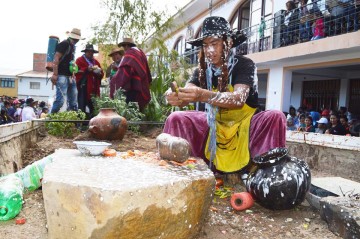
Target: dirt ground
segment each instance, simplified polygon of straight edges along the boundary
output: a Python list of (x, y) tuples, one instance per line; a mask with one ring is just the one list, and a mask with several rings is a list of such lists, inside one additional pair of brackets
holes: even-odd
[[(210, 209), (204, 226), (198, 238), (199, 239), (236, 238), (252, 238), (256, 239), (275, 238), (310, 238), (319, 239), (323, 238), (332, 239), (339, 238), (329, 231), (327, 224), (320, 217), (319, 213), (312, 208), (306, 201), (294, 209), (282, 211), (274, 211), (268, 210), (256, 204), (249, 210), (243, 211), (234, 211), (231, 207), (230, 202), (230, 198), (221, 199), (216, 196)], [(37, 239), (35, 238), (43, 239), (47, 238), (46, 218), (41, 188), (33, 192), (24, 194), (24, 202), (22, 211), (15, 219), (4, 222), (0, 222), (0, 238), (7, 239)], [(155, 138), (161, 133), (161, 128), (155, 127), (151, 127), (148, 131), (141, 134), (135, 134), (129, 130), (122, 141), (112, 141), (112, 147), (118, 151), (136, 150), (156, 152)], [(59, 148), (77, 148), (73, 143), (74, 139), (61, 139), (46, 134), (34, 145), (27, 150), (23, 156), (24, 167), (29, 164), (46, 156), (52, 153)], [(244, 191), (243, 185), (231, 185), (225, 181), (225, 184), (234, 188), (236, 192)], [(90, 139), (86, 132), (78, 135), (76, 140), (81, 140)], [(27, 223), (20, 225), (16, 225), (16, 219), (25, 218)], [(321, 172), (312, 171), (312, 176), (321, 175)]]

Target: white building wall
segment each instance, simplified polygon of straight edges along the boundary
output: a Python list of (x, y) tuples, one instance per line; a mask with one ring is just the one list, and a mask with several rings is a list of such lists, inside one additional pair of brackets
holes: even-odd
[(291, 94), (290, 105), (296, 108), (296, 109), (300, 107), (301, 103), (301, 98), (302, 86), (302, 82), (303, 81), (299, 80), (294, 81), (293, 79), (292, 84), (292, 90)]
[[(196, 34), (200, 28), (205, 18), (209, 17), (210, 15), (210, 10), (209, 13), (197, 19), (193, 22), (189, 23), (184, 23), (184, 28), (179, 31), (169, 39), (166, 41), (166, 45), (170, 47), (171, 49), (173, 48), (176, 41), (180, 36), (186, 36), (186, 32), (187, 28), (186, 27), (190, 24), (194, 30), (194, 34)], [(245, 0), (238, 1), (240, 0), (229, 0), (229, 1), (223, 4), (218, 8), (214, 9), (212, 13), (212, 16), (221, 16), (228, 20), (229, 21), (234, 11), (236, 6), (242, 1), (244, 1)]]
[(258, 76), (258, 97), (261, 98), (266, 98), (267, 84), (267, 74), (261, 74), (259, 75)]
[[(18, 88), (18, 94), (19, 98), (24, 98), (28, 96), (29, 96), (35, 99), (35, 100), (46, 101), (55, 94), (55, 87), (53, 91), (52, 89), (52, 85), (50, 80), (46, 85), (46, 80), (41, 78), (29, 78), (23, 77), (25, 78), (20, 78)], [(30, 82), (39, 82), (40, 84), (40, 89), (30, 89)]]
[(349, 85), (349, 79), (341, 79), (340, 85), (339, 100), (339, 107), (348, 105), (347, 104), (347, 101)]

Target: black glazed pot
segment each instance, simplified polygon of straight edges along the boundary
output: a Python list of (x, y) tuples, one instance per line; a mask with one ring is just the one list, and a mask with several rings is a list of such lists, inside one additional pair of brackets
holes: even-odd
[(276, 210), (291, 209), (303, 202), (311, 184), (311, 173), (309, 167), (305, 161), (287, 155), (288, 151), (286, 148), (275, 148), (264, 154), (256, 157), (252, 160), (257, 168), (255, 172), (249, 175), (246, 185), (247, 190), (261, 206), (269, 209)]

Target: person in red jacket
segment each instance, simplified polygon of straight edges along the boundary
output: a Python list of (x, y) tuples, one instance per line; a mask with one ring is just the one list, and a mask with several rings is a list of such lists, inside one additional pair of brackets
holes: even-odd
[(100, 97), (100, 91), (101, 79), (103, 78), (104, 74), (99, 62), (94, 58), (94, 53), (99, 53), (94, 48), (92, 44), (87, 44), (84, 50), (81, 51), (85, 53), (76, 59), (76, 65), (78, 66), (79, 70), (76, 75), (76, 79), (78, 91), (78, 108), (87, 114), (88, 119), (93, 117), (94, 108), (92, 100), (92, 97)]
[(117, 71), (113, 77), (110, 82), (110, 97), (114, 99), (114, 92), (120, 88), (125, 91), (126, 103), (133, 102), (137, 102), (139, 106), (141, 112), (149, 102), (151, 98), (150, 93), (150, 84), (152, 80), (151, 75), (146, 56), (141, 49), (137, 48), (132, 38), (123, 38), (122, 42), (117, 45), (120, 47), (124, 47), (125, 53), (121, 61)]

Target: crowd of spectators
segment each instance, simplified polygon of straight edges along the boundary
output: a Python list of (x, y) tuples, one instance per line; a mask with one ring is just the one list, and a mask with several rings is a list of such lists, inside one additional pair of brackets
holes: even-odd
[(292, 105), (289, 109), (289, 112), (285, 112), (287, 119), (287, 130), (293, 131), (310, 132), (322, 134), (342, 135), (353, 136), (359, 136), (360, 126), (360, 121), (356, 117), (352, 115), (348, 112), (346, 107), (342, 107), (338, 110), (332, 110), (324, 109), (319, 112), (312, 110), (307, 110), (303, 107), (299, 107), (297, 111)]
[(29, 97), (25, 99), (19, 99), (16, 97), (2, 96), (0, 99), (0, 106), (1, 110), (0, 119), (0, 125), (12, 123), (25, 121), (40, 118), (46, 118), (49, 110), (48, 105), (45, 101), (35, 101), (33, 98)]
[(286, 9), (283, 14), (284, 20), (281, 37), (281, 45), (284, 46), (312, 40), (317, 40), (326, 37), (359, 30), (360, 14), (360, 0), (314, 0), (310, 1), (306, 0), (291, 0), (286, 2)]

